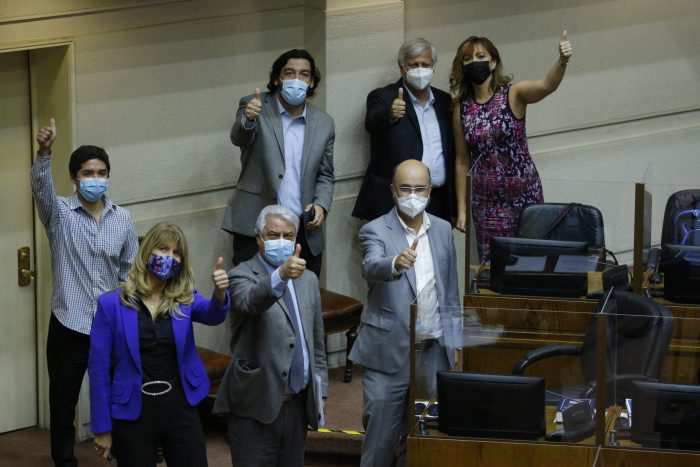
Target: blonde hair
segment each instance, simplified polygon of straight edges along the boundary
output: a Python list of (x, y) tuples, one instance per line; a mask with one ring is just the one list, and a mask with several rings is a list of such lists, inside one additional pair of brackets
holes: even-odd
[(450, 86), (450, 90), (454, 97), (454, 102), (458, 103), (470, 97), (474, 98), (474, 87), (472, 83), (463, 77), (463, 60), (465, 55), (472, 54), (477, 45), (481, 45), (491, 57), (491, 59), (496, 61), (496, 66), (492, 73), (492, 79), (490, 83), (490, 88), (493, 93), (502, 85), (508, 83), (514, 78), (510, 75), (504, 74), (499, 52), (491, 40), (485, 37), (474, 36), (470, 36), (459, 45), (456, 55), (453, 61), (451, 74), (449, 80)]
[(188, 248), (186, 238), (180, 228), (174, 224), (158, 223), (149, 230), (140, 245), (127, 280), (121, 284), (122, 290), (120, 294), (121, 304), (139, 310), (139, 302), (151, 295), (153, 291), (147, 279), (148, 275), (147, 264), (154, 249), (162, 246), (167, 242), (175, 243), (180, 252), (181, 258), (179, 271), (172, 278), (167, 281), (160, 304), (153, 317), (155, 317), (169, 313), (173, 318), (185, 316), (180, 310), (178, 306), (191, 304), (194, 300), (194, 276), (188, 255)]

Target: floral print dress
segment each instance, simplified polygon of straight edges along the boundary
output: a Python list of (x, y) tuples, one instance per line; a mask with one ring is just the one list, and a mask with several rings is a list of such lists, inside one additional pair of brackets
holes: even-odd
[(516, 231), (520, 213), (526, 205), (543, 202), (543, 194), (541, 181), (529, 152), (525, 128), (525, 116), (521, 119), (516, 118), (509, 104), (510, 83), (499, 87), (489, 101), (483, 104), (478, 103), (471, 98), (462, 101), (460, 111), (465, 140), (469, 148), (471, 158), (472, 190), (472, 217), (476, 233), (478, 254), (481, 261), (489, 260), (490, 240), (492, 236), (513, 236)]

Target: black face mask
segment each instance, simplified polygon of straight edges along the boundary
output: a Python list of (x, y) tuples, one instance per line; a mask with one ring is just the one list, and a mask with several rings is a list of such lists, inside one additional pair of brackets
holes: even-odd
[(468, 64), (463, 65), (463, 74), (464, 78), (477, 85), (481, 84), (491, 75), (491, 71), (489, 67), (490, 61), (473, 61)]

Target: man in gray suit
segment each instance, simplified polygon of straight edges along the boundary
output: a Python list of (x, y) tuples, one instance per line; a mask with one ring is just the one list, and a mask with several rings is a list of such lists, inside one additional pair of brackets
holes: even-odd
[(420, 355), (421, 368), (425, 369), (429, 391), (434, 392), (435, 372), (455, 366), (455, 351), (458, 346), (460, 305), (457, 281), (456, 253), (450, 223), (424, 212), (430, 193), (430, 172), (422, 162), (410, 159), (397, 166), (391, 188), (396, 208), (367, 224), (359, 231), (363, 253), (362, 274), (369, 285), (368, 299), (358, 337), (348, 358), (363, 366), (363, 423), (365, 430), (361, 462), (362, 467), (385, 467), (393, 465), (395, 458), (399, 466), (406, 465), (407, 403), (409, 383), (409, 337), (410, 306), (415, 300), (418, 306), (416, 331), (423, 339)]
[(233, 465), (237, 467), (276, 466), (303, 467), (307, 424), (317, 430), (322, 407), (320, 401), (327, 396), (327, 370), (319, 288), (316, 276), (306, 270), (306, 261), (300, 257), (300, 245), (295, 242), (300, 217), (281, 205), (271, 205), (261, 211), (256, 222), (257, 256), (233, 268), (229, 273), (230, 281), (232, 337), (231, 362), (222, 381), (214, 407), (214, 413), (227, 414)]
[(302, 247), (301, 257), (307, 260), (307, 268), (316, 274), (320, 274), (324, 244), (322, 224), (330, 209), (334, 186), (333, 158), (334, 124), (332, 117), (306, 102), (306, 97), (312, 97), (322, 78), (313, 58), (306, 50), (294, 49), (281, 55), (273, 64), (267, 86), (269, 92), (257, 92), (241, 99), (230, 135), (232, 143), (241, 149), (241, 170), (239, 180), (229, 203), (221, 229), (233, 234), (233, 266), (252, 257), (258, 252), (254, 234), (256, 216), (267, 205), (280, 204), (290, 209), (300, 218), (301, 227), (297, 233), (297, 241)]

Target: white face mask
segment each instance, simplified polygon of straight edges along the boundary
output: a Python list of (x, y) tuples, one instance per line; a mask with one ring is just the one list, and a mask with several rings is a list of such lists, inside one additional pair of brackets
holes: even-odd
[(422, 213), (425, 209), (428, 203), (429, 197), (423, 197), (413, 193), (399, 197), (398, 200), (398, 207), (400, 211), (412, 218), (413, 218)]
[(433, 77), (434, 72), (432, 68), (417, 67), (406, 71), (406, 81), (413, 87), (418, 90), (423, 90), (428, 87)]

